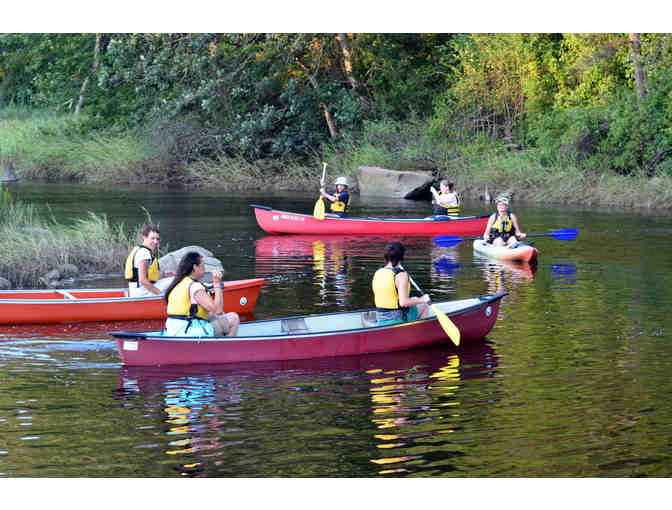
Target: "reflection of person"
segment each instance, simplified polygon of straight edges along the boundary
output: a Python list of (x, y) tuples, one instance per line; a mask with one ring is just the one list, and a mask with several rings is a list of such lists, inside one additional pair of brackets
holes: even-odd
[(433, 216), (457, 216), (460, 211), (460, 200), (458, 195), (454, 191), (454, 183), (444, 179), (441, 180), (439, 185), (440, 191), (438, 191), (431, 185), (430, 190), (433, 196)]
[(337, 190), (332, 194), (326, 193), (324, 187), (320, 188), (321, 196), (331, 202), (330, 207), (330, 214), (339, 217), (347, 217), (347, 211), (350, 205), (351, 198), (348, 189), (348, 182), (347, 178), (342, 176), (337, 178), (334, 182)]
[(376, 310), (376, 317), (379, 324), (392, 324), (412, 321), (423, 318), (427, 315), (430, 297), (426, 294), (421, 297), (409, 297), (410, 285), (409, 275), (401, 265), (404, 257), (404, 247), (402, 243), (396, 241), (387, 244), (384, 253), (386, 265), (377, 270), (374, 275), (372, 285), (374, 294)]
[(518, 223), (516, 215), (508, 211), (509, 200), (505, 197), (500, 196), (496, 199), (497, 207), (497, 212), (490, 216), (483, 235), (483, 239), (494, 246), (513, 246), (520, 240), (526, 237), (526, 234), (521, 232)]
[(205, 260), (198, 252), (187, 252), (179, 263), (176, 276), (166, 290), (167, 311), (168, 317), (165, 325), (164, 336), (236, 336), (240, 320), (238, 314), (231, 312), (223, 313), (223, 299), (221, 283), (222, 272), (215, 270), (212, 274), (214, 293), (214, 299), (207, 291), (204, 285), (197, 280), (205, 275)]
[(125, 278), (129, 283), (129, 297), (139, 297), (155, 295), (161, 295), (170, 283), (175, 272), (160, 272), (157, 250), (160, 238), (160, 233), (158, 227), (154, 225), (144, 225), (142, 232), (142, 243), (132, 249), (126, 260), (125, 267)]

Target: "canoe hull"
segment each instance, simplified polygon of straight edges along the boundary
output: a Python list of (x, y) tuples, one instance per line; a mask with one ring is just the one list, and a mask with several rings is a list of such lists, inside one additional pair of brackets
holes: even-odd
[(506, 261), (517, 261), (530, 263), (536, 261), (538, 256), (538, 250), (534, 247), (530, 245), (522, 243), (519, 247), (515, 248), (501, 247), (494, 246), (481, 239), (473, 241), (473, 248), (475, 252), (490, 257)]
[(270, 234), (278, 235), (285, 234), (322, 235), (391, 235), (424, 236), (437, 235), (476, 236), (481, 235), (485, 229), (489, 215), (464, 217), (442, 221), (419, 219), (348, 218), (325, 217), (322, 221), (310, 215), (276, 210), (268, 207), (252, 205), (259, 227)]
[[(64, 293), (54, 290), (18, 290), (0, 291), (0, 324), (37, 324), (71, 322), (166, 319), (166, 303), (162, 296), (135, 298), (125, 297), (127, 289), (72, 289)], [(260, 289), (264, 281), (263, 277), (253, 279), (227, 281), (223, 282), (224, 310), (242, 314), (251, 314), (254, 310)], [(76, 299), (71, 299), (68, 294)]]
[[(126, 332), (110, 332), (116, 339), (118, 350), (123, 363), (129, 366), (169, 365), (305, 359), (397, 351), (439, 345), (453, 345), (434, 316), (422, 320), (389, 326), (362, 327), (355, 329), (296, 334), (207, 338), (187, 338), (154, 336), (150, 333)], [(474, 297), (466, 308), (446, 312), (461, 332), (461, 343), (484, 338), (495, 324), (501, 299), (506, 293)], [(340, 313), (306, 317), (334, 321), (347, 323), (353, 315), (362, 312), (344, 312)], [(450, 302), (434, 303), (441, 309), (451, 310)], [(261, 326), (275, 321), (256, 321)], [(304, 319), (300, 317), (285, 320)]]

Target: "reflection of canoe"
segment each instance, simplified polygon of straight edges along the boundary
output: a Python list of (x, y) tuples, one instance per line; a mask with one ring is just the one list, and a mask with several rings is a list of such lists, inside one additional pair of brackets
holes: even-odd
[(448, 346), (439, 346), (402, 351), (322, 358), (231, 363), (217, 365), (203, 364), (160, 366), (121, 366), (118, 388), (131, 392), (135, 391), (164, 393), (167, 387), (174, 388), (176, 382), (201, 377), (225, 379), (226, 383), (215, 385), (227, 392), (231, 380), (248, 381), (252, 378), (260, 380), (271, 381), (280, 373), (291, 371), (292, 377), (364, 373), (375, 374), (392, 371), (397, 372), (411, 370), (415, 373), (420, 372), (431, 374), (445, 366), (447, 360), (455, 356), (459, 358), (459, 379), (463, 380), (492, 377), (496, 373), (498, 358), (491, 344), (486, 341), (473, 341), (456, 350)]
[(531, 245), (524, 243), (518, 243), (518, 247), (514, 248), (510, 248), (505, 246), (494, 246), (482, 239), (478, 239), (473, 241), (473, 248), (475, 252), (494, 258), (501, 260), (505, 260), (529, 262), (537, 259), (538, 254), (538, 250)]
[[(160, 336), (160, 332), (110, 332), (117, 339), (117, 346), (123, 363), (127, 365), (161, 365), (301, 359), (395, 351), (451, 343), (432, 312), (427, 318), (409, 323), (381, 326), (371, 322), (371, 310), (364, 310), (247, 322), (240, 325), (238, 337), (197, 338)], [(493, 327), (497, 317), (500, 301), (505, 292), (433, 304), (453, 320), (460, 331), (462, 342), (484, 338)]]
[[(0, 324), (31, 324), (88, 321), (102, 321), (160, 319), (166, 317), (166, 304), (163, 296), (132, 298), (126, 297), (127, 289), (74, 289), (70, 290), (14, 290), (0, 291)], [(261, 286), (264, 281), (263, 277), (253, 279), (227, 281), (223, 282), (224, 309), (242, 314), (253, 313)]]
[(259, 227), (271, 234), (316, 234), (323, 235), (327, 234), (336, 235), (348, 234), (367, 235), (390, 235), (423, 236), (447, 234), (462, 236), (473, 236), (481, 234), (485, 229), (489, 215), (460, 217), (439, 221), (420, 219), (370, 218), (346, 218), (326, 217), (322, 220), (318, 220), (311, 215), (277, 210), (264, 206), (252, 205)]

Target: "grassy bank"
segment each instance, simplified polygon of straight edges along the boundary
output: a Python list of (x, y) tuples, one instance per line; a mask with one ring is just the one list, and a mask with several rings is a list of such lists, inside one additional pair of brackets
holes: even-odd
[(367, 124), (360, 139), (328, 148), (308, 164), (271, 160), (247, 161), (241, 157), (220, 156), (184, 163), (190, 158), (174, 151), (175, 144), (162, 139), (159, 134), (87, 130), (87, 120), (53, 112), (0, 109), (0, 163), (9, 166), (22, 179), (38, 179), (70, 180), (93, 183), (168, 183), (233, 190), (258, 188), (269, 189), (313, 190), (321, 173), (321, 159), (327, 160), (329, 176), (346, 175), (356, 179), (357, 169), (361, 165), (401, 170), (432, 170), (437, 177), (447, 177), (455, 181), (458, 189), (464, 196), (474, 198), (503, 191), (513, 192), (514, 199), (541, 203), (580, 204), (667, 209), (671, 208), (672, 178), (664, 173), (648, 178), (644, 173), (627, 176), (608, 171), (585, 170), (575, 165), (549, 168), (542, 164), (539, 152), (534, 149), (521, 150), (483, 141), (464, 147), (449, 146), (429, 134), (428, 123), (422, 120), (400, 123), (385, 121)]
[(77, 220), (71, 225), (63, 225), (39, 215), (33, 205), (6, 198), (0, 201), (0, 236), (3, 240), (0, 249), (0, 277), (7, 279), (12, 288), (24, 288), (45, 287), (45, 274), (55, 269), (61, 273), (61, 277), (81, 276), (87, 273), (108, 273), (121, 271), (121, 264), (135, 240), (135, 235), (124, 230), (123, 226), (110, 225), (106, 217), (92, 214)]

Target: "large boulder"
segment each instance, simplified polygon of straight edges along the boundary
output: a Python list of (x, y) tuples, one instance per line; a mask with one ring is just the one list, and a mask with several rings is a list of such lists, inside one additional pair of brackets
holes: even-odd
[(4, 164), (0, 164), (0, 182), (3, 183), (15, 182), (19, 180), (12, 170), (9, 166)]
[(378, 196), (382, 195), (391, 197), (402, 198), (409, 198), (413, 197), (426, 188), (433, 182), (433, 175), (431, 171), (398, 171), (375, 167), (360, 166), (358, 170), (358, 177), (360, 192), (361, 195)]
[(3, 277), (0, 277), (0, 290), (7, 290), (11, 288), (11, 282), (7, 279)]
[(169, 253), (159, 258), (159, 264), (162, 271), (176, 271), (180, 261), (185, 254), (192, 251), (196, 251), (204, 257), (206, 269), (206, 273), (210, 273), (216, 269), (220, 270), (224, 275), (225, 271), (221, 262), (216, 258), (213, 257), (213, 253), (202, 247), (193, 245), (195, 246), (187, 246)]

